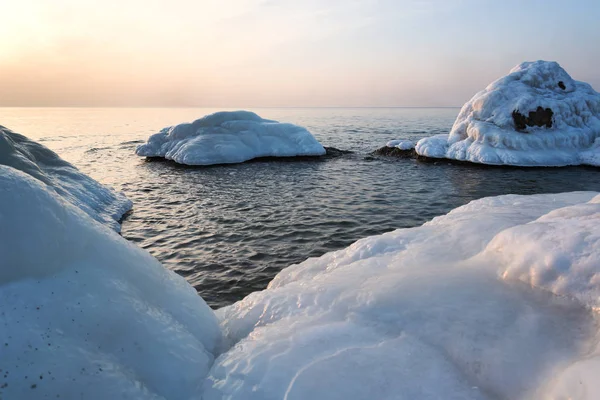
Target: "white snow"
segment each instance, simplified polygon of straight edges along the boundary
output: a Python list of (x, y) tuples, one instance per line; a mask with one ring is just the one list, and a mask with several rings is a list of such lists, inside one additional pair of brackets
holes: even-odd
[(94, 219), (107, 225), (117, 231), (121, 230), (118, 220), (132, 207), (132, 203), (122, 193), (117, 193), (82, 173), (71, 164), (63, 160), (55, 153), (42, 145), (31, 140), (6, 128), (0, 126), (0, 165), (6, 165), (24, 172), (42, 182), (70, 203), (81, 209)]
[[(587, 83), (575, 81), (555, 62), (537, 61), (523, 63), (512, 69), (508, 75), (497, 80), (476, 95), (463, 106), (446, 140), (440, 135), (422, 139), (416, 145), (417, 154), (435, 158), (446, 158), (483, 164), (529, 166), (600, 165), (600, 95)], [(512, 116), (514, 110), (525, 116), (539, 108), (552, 109), (552, 127), (540, 126), (526, 127), (525, 131), (517, 131)]]
[(395, 147), (401, 150), (410, 150), (414, 148), (415, 146), (414, 142), (407, 140), (392, 140), (386, 143), (387, 148), (388, 147)]
[(129, 243), (113, 231), (93, 220), (78, 208), (68, 203), (47, 185), (11, 167), (0, 166), (0, 251), (1, 257), (0, 277), (0, 398), (9, 399), (197, 399), (203, 382), (221, 342), (221, 333), (213, 312), (184, 279), (165, 269), (145, 251)]
[(600, 295), (600, 196), (589, 191), (565, 194), (525, 196), (510, 195), (474, 201), (417, 228), (399, 230), (359, 241), (349, 247), (290, 267), (280, 272), (265, 291), (254, 293), (234, 305), (217, 311), (224, 332), (233, 347), (217, 359), (206, 382), (204, 399), (437, 399), (558, 398), (595, 399), (600, 392), (596, 377), (600, 371), (600, 351), (595, 348), (599, 331), (594, 312)]
[(164, 129), (150, 137), (147, 143), (137, 147), (136, 155), (150, 157), (163, 157), (181, 164), (194, 165), (205, 165), (238, 163), (261, 157), (317, 156), (325, 154), (325, 149), (304, 127), (263, 119), (254, 113), (246, 111), (218, 112), (204, 117), (191, 123), (186, 123)]
[(415, 151), (420, 155), (432, 158), (444, 158), (447, 150), (448, 144), (448, 134), (438, 134), (431, 137), (419, 140), (415, 147)]

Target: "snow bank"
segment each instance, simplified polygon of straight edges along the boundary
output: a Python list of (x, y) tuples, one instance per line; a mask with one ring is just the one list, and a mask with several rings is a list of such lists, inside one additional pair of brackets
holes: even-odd
[(235, 112), (220, 112), (206, 116), (193, 122), (166, 128), (151, 136), (146, 144), (139, 146), (136, 151), (136, 155), (150, 157), (163, 157), (181, 164), (194, 165), (206, 165), (236, 163), (247, 161), (254, 158), (263, 157), (319, 156), (325, 154), (325, 149), (304, 127), (263, 119), (254, 113), (246, 111)]
[(232, 348), (217, 359), (205, 384), (204, 399), (351, 399), (498, 399), (564, 398), (595, 399), (600, 393), (596, 378), (600, 372), (600, 351), (595, 348), (599, 331), (593, 311), (598, 305), (600, 293), (600, 196), (589, 191), (563, 194), (526, 196), (509, 195), (474, 201), (417, 228), (399, 230), (359, 241), (349, 247), (287, 268), (278, 274), (265, 291), (254, 293), (238, 303), (217, 312)]
[(588, 84), (574, 80), (555, 62), (537, 61), (523, 63), (514, 68), (508, 75), (492, 83), (463, 106), (449, 135), (421, 139), (416, 146), (416, 151), (419, 155), (436, 158), (446, 158), (483, 164), (529, 166), (600, 165), (600, 95)]
[(79, 209), (66, 202), (48, 186), (26, 174), (6, 166), (0, 166), (0, 251), (2, 255), (0, 277), (0, 397), (8, 399), (171, 399), (198, 399), (202, 383), (213, 361), (213, 356), (221, 340), (221, 334), (213, 312), (184, 279), (165, 269), (146, 252), (129, 243), (109, 229), (94, 221)]
[(388, 147), (395, 147), (401, 150), (412, 150), (415, 146), (415, 145), (412, 141), (406, 140), (393, 140), (386, 143), (387, 148)]
[(69, 163), (63, 160), (55, 153), (42, 145), (31, 140), (4, 127), (0, 126), (0, 165), (6, 165), (18, 169), (44, 183), (68, 202), (83, 210), (94, 219), (107, 225), (118, 232), (120, 228), (119, 221), (125, 212), (131, 209), (132, 203), (124, 195), (115, 192), (82, 173)]

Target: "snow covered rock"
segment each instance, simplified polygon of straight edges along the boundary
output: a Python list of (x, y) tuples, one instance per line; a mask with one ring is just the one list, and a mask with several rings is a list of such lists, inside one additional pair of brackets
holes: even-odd
[(71, 164), (63, 160), (55, 153), (44, 146), (6, 128), (0, 126), (0, 165), (6, 165), (22, 171), (42, 182), (68, 202), (78, 207), (96, 220), (105, 224), (118, 232), (121, 228), (118, 222), (125, 213), (131, 209), (132, 203), (123, 194), (117, 193), (82, 173)]
[(416, 152), (423, 157), (444, 158), (477, 163), (499, 165), (533, 166), (600, 165), (600, 95), (588, 84), (574, 80), (555, 62), (537, 61), (523, 63), (514, 68), (508, 75), (493, 82), (463, 106), (449, 135), (442, 135), (421, 139), (416, 146)]
[(198, 399), (202, 384), (221, 342), (221, 333), (213, 312), (184, 279), (165, 269), (145, 251), (134, 246), (106, 227), (96, 222), (78, 208), (67, 202), (47, 185), (25, 173), (6, 166), (0, 166), (0, 334), (0, 398), (5, 399), (184, 399)]
[(596, 348), (599, 329), (594, 313), (600, 297), (600, 195), (588, 191), (562, 194), (526, 196), (510, 195), (476, 200), (418, 227), (363, 239), (348, 247), (282, 270), (265, 291), (254, 293), (234, 305), (216, 311), (232, 348), (218, 357), (204, 386), (204, 399), (496, 399), (571, 398), (593, 400), (600, 392), (596, 377), (600, 372), (600, 349)]
[(414, 149), (415, 145), (412, 141), (406, 140), (392, 140), (386, 143), (387, 148), (388, 147), (395, 147), (401, 150), (409, 150)]
[(139, 146), (136, 150), (136, 155), (150, 157), (163, 157), (181, 164), (194, 165), (205, 165), (238, 163), (261, 157), (321, 156), (326, 154), (324, 147), (304, 127), (263, 119), (254, 113), (246, 111), (219, 112), (206, 116), (191, 123), (184, 123), (176, 126), (165, 128), (158, 133), (151, 136), (146, 144)]
[(371, 155), (376, 156), (394, 157), (401, 158), (416, 158), (416, 154), (414, 150), (415, 145), (412, 141), (404, 140), (393, 140), (386, 143), (386, 145), (372, 152)]

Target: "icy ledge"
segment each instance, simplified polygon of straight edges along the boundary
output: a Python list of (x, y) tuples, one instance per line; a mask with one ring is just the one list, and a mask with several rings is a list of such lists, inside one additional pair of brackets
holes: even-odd
[(160, 157), (187, 165), (206, 165), (238, 163), (262, 157), (322, 156), (326, 153), (325, 149), (304, 127), (263, 119), (254, 113), (246, 111), (220, 112), (206, 116), (193, 122), (165, 128), (158, 133), (150, 136), (147, 143), (136, 148), (136, 155), (148, 157)]
[(400, 230), (361, 240), (349, 247), (290, 267), (280, 272), (266, 289), (216, 313), (232, 348), (217, 359), (206, 382), (204, 399), (499, 399), (540, 399), (550, 398), (599, 399), (600, 352), (596, 348), (598, 328), (593, 310), (600, 305), (600, 197), (595, 193), (581, 192), (551, 195), (521, 196), (512, 195), (478, 200), (416, 228)]
[(416, 144), (416, 154), (431, 158), (446, 158), (454, 160), (496, 165), (535, 166), (600, 165), (600, 95), (589, 84), (573, 80), (566, 71), (555, 62), (537, 61), (523, 63), (512, 69), (508, 75), (497, 80), (476, 95), (462, 107), (449, 135), (440, 135), (422, 139)]
[(2, 256), (0, 274), (0, 399), (86, 399), (95, 400), (118, 399), (198, 399), (203, 380), (212, 364), (221, 335), (214, 313), (184, 279), (165, 269), (145, 251), (131, 244), (106, 227), (94, 221), (78, 208), (68, 203), (46, 184), (10, 167), (0, 166), (0, 252)]
[(71, 164), (63, 160), (55, 153), (44, 146), (6, 128), (0, 126), (0, 165), (7, 165), (23, 172), (42, 182), (68, 202), (81, 209), (94, 219), (117, 231), (121, 230), (118, 222), (125, 213), (131, 209), (132, 203), (122, 193), (117, 193), (82, 173)]

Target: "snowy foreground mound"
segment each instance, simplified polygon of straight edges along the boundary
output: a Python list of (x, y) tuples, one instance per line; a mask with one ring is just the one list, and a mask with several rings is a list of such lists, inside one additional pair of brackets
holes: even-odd
[(508, 75), (492, 83), (463, 106), (449, 135), (438, 135), (420, 140), (416, 146), (416, 152), (420, 155), (433, 158), (443, 158), (487, 164), (500, 165), (533, 166), (600, 165), (600, 95), (588, 84), (574, 80), (555, 62), (537, 61), (523, 63), (514, 68)]
[(0, 165), (0, 255), (0, 398), (13, 399), (257, 399), (600, 399), (600, 353), (596, 312), (600, 302), (600, 195), (589, 192), (528, 196), (504, 196), (474, 201), (424, 225), (358, 241), (348, 248), (284, 269), (265, 291), (254, 293), (237, 303), (214, 313), (184, 279), (164, 269), (156, 260), (60, 197), (51, 187), (14, 168)]
[(284, 269), (266, 289), (216, 313), (233, 348), (218, 357), (205, 384), (204, 399), (530, 399), (600, 399), (600, 349), (596, 349), (598, 330), (594, 309), (600, 305), (600, 197), (596, 193), (580, 192), (566, 194), (486, 198), (463, 206), (418, 228), (404, 229), (359, 241), (348, 248)]
[(69, 163), (63, 160), (55, 153), (44, 146), (6, 128), (0, 126), (0, 165), (7, 165), (23, 172), (35, 178), (46, 185), (61, 196), (65, 200), (83, 210), (94, 219), (111, 227), (117, 231), (121, 230), (118, 222), (125, 212), (131, 209), (132, 203), (123, 195), (115, 192), (82, 173)]
[(114, 232), (91, 219), (79, 209), (66, 202), (45, 184), (13, 168), (0, 165), (0, 253), (2, 257), (0, 269), (0, 399), (198, 399), (204, 378), (213, 362), (213, 356), (221, 340), (221, 334), (213, 312), (184, 279), (165, 269), (146, 252), (129, 243)]
[(238, 163), (261, 157), (321, 156), (326, 153), (324, 148), (304, 127), (263, 119), (254, 113), (246, 111), (235, 112), (220, 112), (206, 116), (193, 122), (166, 128), (151, 136), (146, 144), (139, 146), (136, 151), (136, 155), (150, 157), (162, 157), (181, 164), (194, 165), (205, 165)]

